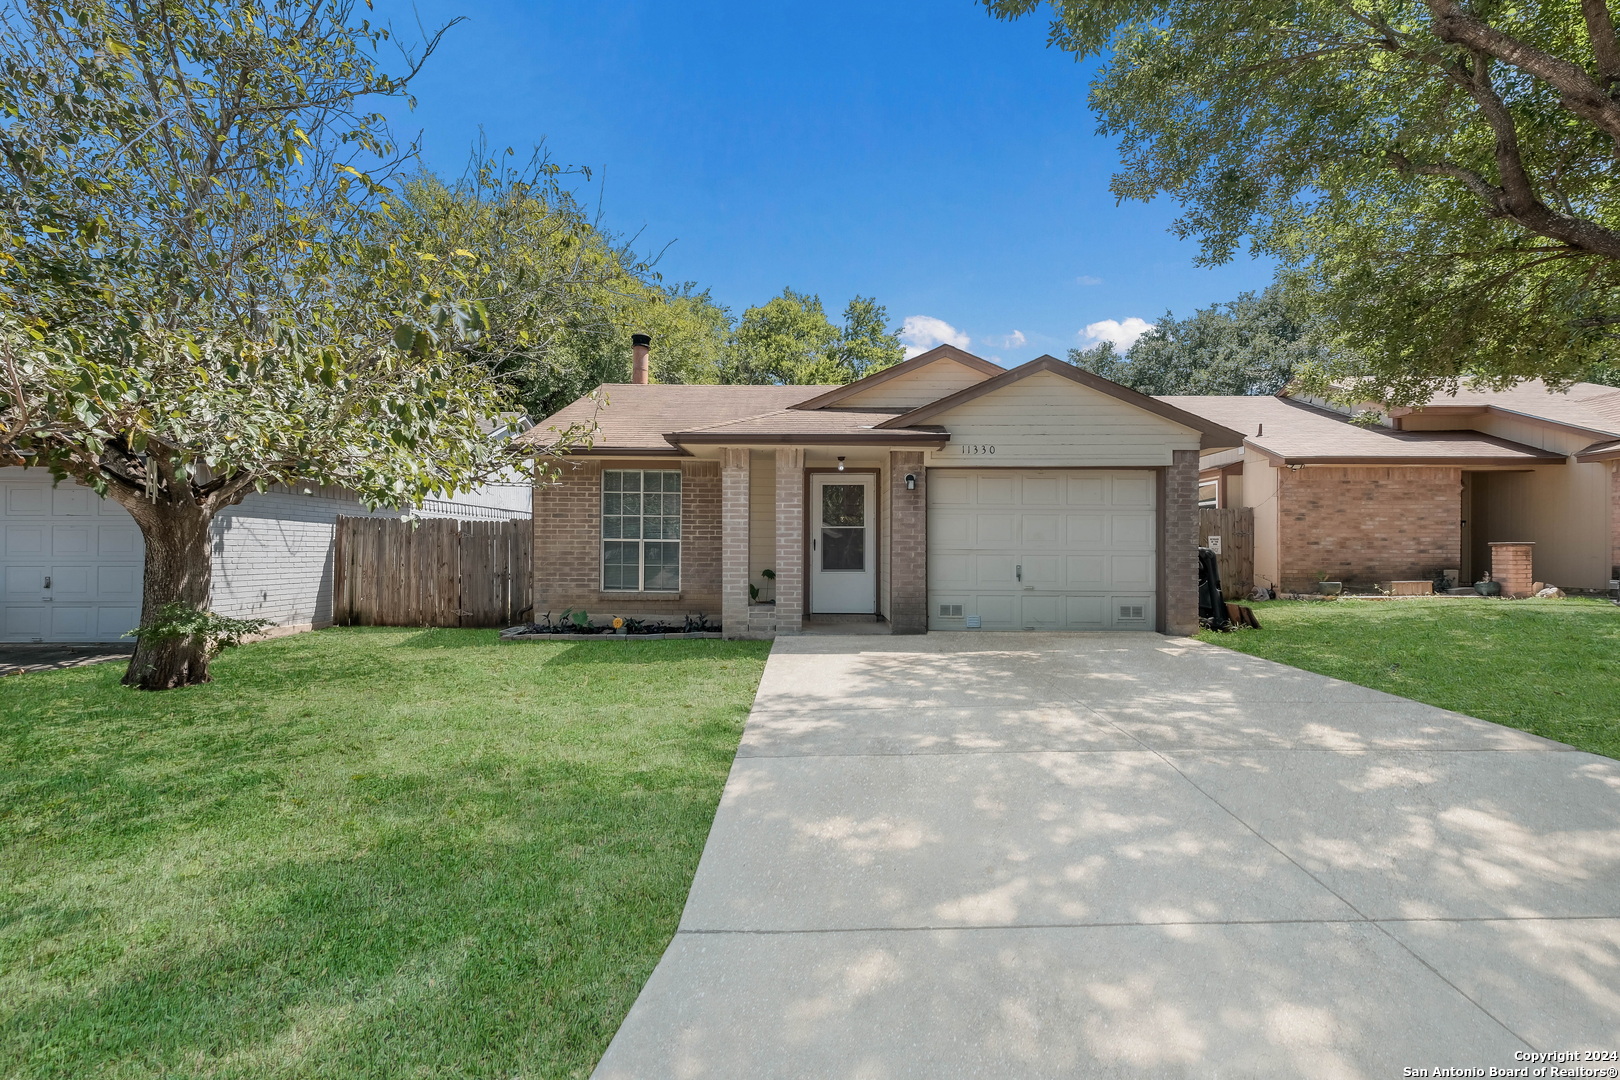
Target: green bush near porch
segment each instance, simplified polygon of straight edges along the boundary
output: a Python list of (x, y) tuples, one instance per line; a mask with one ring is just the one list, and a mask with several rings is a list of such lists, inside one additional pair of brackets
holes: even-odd
[(0, 1074), (9, 1077), (560, 1077), (588, 1075), (674, 931), (768, 651), (768, 644), (697, 641), (498, 644), (494, 631), (341, 629), (253, 644), (220, 658), (212, 685), (152, 695), (120, 688), (121, 664), (0, 679)]
[(1197, 635), (1205, 641), (1541, 735), (1595, 753), (1620, 758), (1620, 607), (1601, 599), (1511, 600), (1462, 599), (1283, 601), (1252, 604), (1264, 629)]

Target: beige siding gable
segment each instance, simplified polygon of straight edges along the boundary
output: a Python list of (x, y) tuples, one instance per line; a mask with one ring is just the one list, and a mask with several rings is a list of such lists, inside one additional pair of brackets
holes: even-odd
[(1051, 372), (1038, 372), (928, 419), (950, 431), (951, 443), (927, 456), (930, 466), (1096, 466), (1170, 466), (1174, 450), (1199, 450), (1201, 439), (1198, 431)]
[(910, 372), (844, 398), (837, 402), (837, 407), (908, 409), (921, 407), (986, 380), (990, 376), (949, 358), (941, 358)]

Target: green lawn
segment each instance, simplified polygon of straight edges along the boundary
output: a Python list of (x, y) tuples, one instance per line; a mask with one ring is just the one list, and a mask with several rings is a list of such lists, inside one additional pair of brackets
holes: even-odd
[(769, 646), (708, 640), (498, 644), (494, 631), (342, 630), (279, 639), (234, 650), (216, 663), (213, 685), (153, 695), (120, 688), (121, 664), (0, 679), (0, 1077), (562, 1077), (587, 1076), (675, 929)]
[(1438, 600), (1278, 602), (1252, 604), (1264, 629), (1198, 635), (1202, 640), (1525, 730), (1597, 753), (1620, 758), (1620, 607), (1602, 600)]

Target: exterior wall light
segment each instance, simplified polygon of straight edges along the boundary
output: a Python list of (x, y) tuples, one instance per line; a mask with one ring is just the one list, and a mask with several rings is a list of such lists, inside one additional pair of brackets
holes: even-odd
[(837, 471), (841, 472), (845, 471), (845, 456), (837, 456)]
[(905, 481), (906, 490), (911, 491), (915, 491), (917, 487), (917, 479), (915, 474), (906, 474)]

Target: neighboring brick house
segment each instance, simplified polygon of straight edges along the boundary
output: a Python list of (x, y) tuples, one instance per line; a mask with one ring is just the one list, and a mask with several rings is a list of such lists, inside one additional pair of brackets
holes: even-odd
[(1491, 570), (1491, 543), (1533, 543), (1533, 578), (1568, 589), (1607, 590), (1620, 558), (1620, 389), (1582, 382), (1560, 393), (1530, 381), (1507, 391), (1461, 390), (1415, 410), (1367, 404), (1357, 407), (1378, 417), (1376, 426), (1354, 424), (1345, 410), (1286, 391), (1274, 397), (1180, 396), (1160, 399), (1244, 433), (1244, 446), (1203, 454), (1199, 469), (1204, 504), (1254, 508), (1256, 583), (1309, 592), (1322, 575), (1356, 586), (1430, 577), (1436, 570), (1453, 570), (1468, 584)]
[[(1235, 431), (1046, 356), (1009, 371), (953, 347), (943, 346), (844, 387), (611, 384), (542, 421), (521, 440), (540, 447), (575, 424), (595, 427), (589, 445), (542, 463), (534, 494), (534, 595), (536, 616), (583, 610), (595, 618), (616, 615), (675, 623), (698, 613), (720, 622), (729, 637), (788, 635), (821, 617), (871, 619), (900, 634), (938, 630), (1153, 630), (1186, 634), (1196, 629), (1197, 463), (1198, 453), (1241, 444)], [(647, 372), (647, 345), (638, 339), (636, 372)]]

